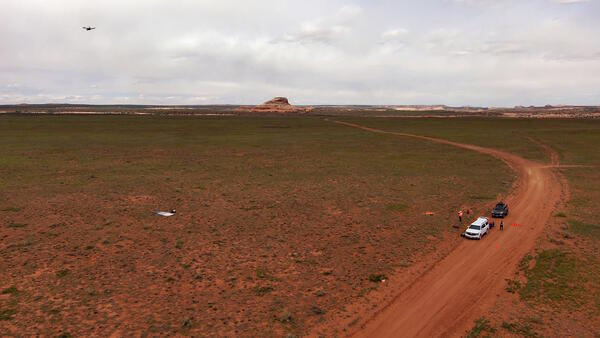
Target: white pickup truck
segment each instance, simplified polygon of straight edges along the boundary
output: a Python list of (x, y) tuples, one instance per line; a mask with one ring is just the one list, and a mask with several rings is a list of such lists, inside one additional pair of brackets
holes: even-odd
[(489, 225), (488, 218), (482, 216), (473, 222), (465, 232), (463, 232), (462, 236), (467, 238), (474, 239), (480, 239), (489, 232)]

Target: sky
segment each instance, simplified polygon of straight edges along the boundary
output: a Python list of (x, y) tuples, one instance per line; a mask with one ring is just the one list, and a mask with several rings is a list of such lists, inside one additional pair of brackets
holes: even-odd
[[(0, 0), (0, 104), (39, 103), (143, 104), (257, 104), (276, 96), (287, 96), (293, 104), (443, 104), (457, 106), (502, 106), (559, 104), (600, 105), (600, 0), (431, 0), (421, 1), (363, 0), (349, 1), (327, 0), (148, 0), (142, 1), (114, 0)], [(82, 30), (88, 24), (97, 28), (91, 31)]]

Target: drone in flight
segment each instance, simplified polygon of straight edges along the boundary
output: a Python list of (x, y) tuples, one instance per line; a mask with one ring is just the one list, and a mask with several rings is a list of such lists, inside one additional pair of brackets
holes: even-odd
[(96, 29), (95, 27), (90, 27), (92, 26), (84, 27), (86, 26), (82, 27), (84, 30), (89, 31)]

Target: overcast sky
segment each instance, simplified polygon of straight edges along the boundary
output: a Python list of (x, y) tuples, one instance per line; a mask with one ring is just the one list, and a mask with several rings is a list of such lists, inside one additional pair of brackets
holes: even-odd
[[(600, 104), (600, 0), (430, 0), (426, 1), (372, 0), (343, 1), (333, 0), (144, 0), (60, 1), (0, 0), (0, 104), (61, 102), (72, 103), (177, 104), (255, 104), (277, 96), (287, 96), (294, 104), (437, 104), (498, 106), (558, 104)], [(84, 31), (81, 26), (96, 26), (96, 30)]]

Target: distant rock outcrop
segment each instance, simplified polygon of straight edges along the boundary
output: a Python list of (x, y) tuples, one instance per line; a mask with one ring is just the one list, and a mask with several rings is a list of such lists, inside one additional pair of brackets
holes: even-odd
[(263, 106), (278, 105), (290, 106), (290, 104), (287, 98), (285, 97), (275, 97), (275, 98), (264, 103), (263, 102)]
[(299, 107), (291, 105), (286, 97), (276, 97), (264, 103), (253, 107), (240, 107), (239, 110), (244, 111), (248, 111), (258, 113), (266, 113), (289, 114), (296, 114), (307, 113), (311, 111), (313, 107)]

